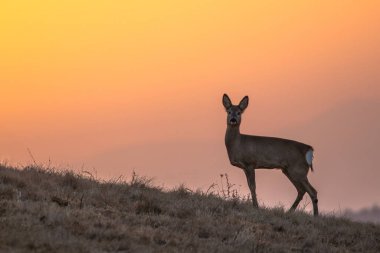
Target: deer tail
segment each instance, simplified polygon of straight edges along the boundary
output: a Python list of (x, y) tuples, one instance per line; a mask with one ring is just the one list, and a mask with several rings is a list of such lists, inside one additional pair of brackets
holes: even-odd
[(305, 157), (308, 164), (312, 172), (313, 170), (314, 172), (313, 167), (313, 163), (314, 151), (312, 147), (310, 147), (306, 153)]

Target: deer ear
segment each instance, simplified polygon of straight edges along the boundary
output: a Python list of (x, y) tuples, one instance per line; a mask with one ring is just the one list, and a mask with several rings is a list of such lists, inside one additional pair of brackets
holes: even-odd
[(239, 106), (242, 111), (244, 111), (248, 106), (249, 100), (248, 96), (246, 96), (240, 101)]
[(230, 99), (227, 94), (224, 94), (223, 97), (222, 101), (225, 108), (228, 109), (232, 106), (232, 103)]

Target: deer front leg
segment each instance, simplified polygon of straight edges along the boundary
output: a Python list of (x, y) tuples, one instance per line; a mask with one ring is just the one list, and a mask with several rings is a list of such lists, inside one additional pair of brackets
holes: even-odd
[(255, 174), (255, 170), (253, 166), (249, 166), (243, 169), (245, 173), (247, 180), (248, 185), (251, 193), (253, 205), (254, 208), (258, 208), (258, 204), (256, 194)]

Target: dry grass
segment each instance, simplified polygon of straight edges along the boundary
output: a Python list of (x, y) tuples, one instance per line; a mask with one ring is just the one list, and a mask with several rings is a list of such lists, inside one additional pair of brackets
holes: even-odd
[(89, 173), (78, 174), (68, 171), (60, 171), (34, 166), (18, 169), (0, 165), (0, 252), (7, 252), (380, 252), (380, 226), (350, 221), (346, 219), (325, 216), (316, 218), (302, 212), (288, 213), (281, 208), (253, 210), (250, 203), (245, 199), (239, 198), (229, 182), (222, 190), (216, 193), (212, 187), (208, 192), (194, 192), (182, 186), (170, 191), (165, 191), (151, 185), (150, 181), (134, 174), (129, 182), (121, 178), (107, 182), (98, 181)]

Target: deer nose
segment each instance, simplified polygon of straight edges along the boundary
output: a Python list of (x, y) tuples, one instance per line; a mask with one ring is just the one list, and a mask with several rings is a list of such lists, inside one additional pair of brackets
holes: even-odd
[(236, 124), (237, 122), (238, 121), (234, 118), (233, 117), (230, 121), (231, 124)]

